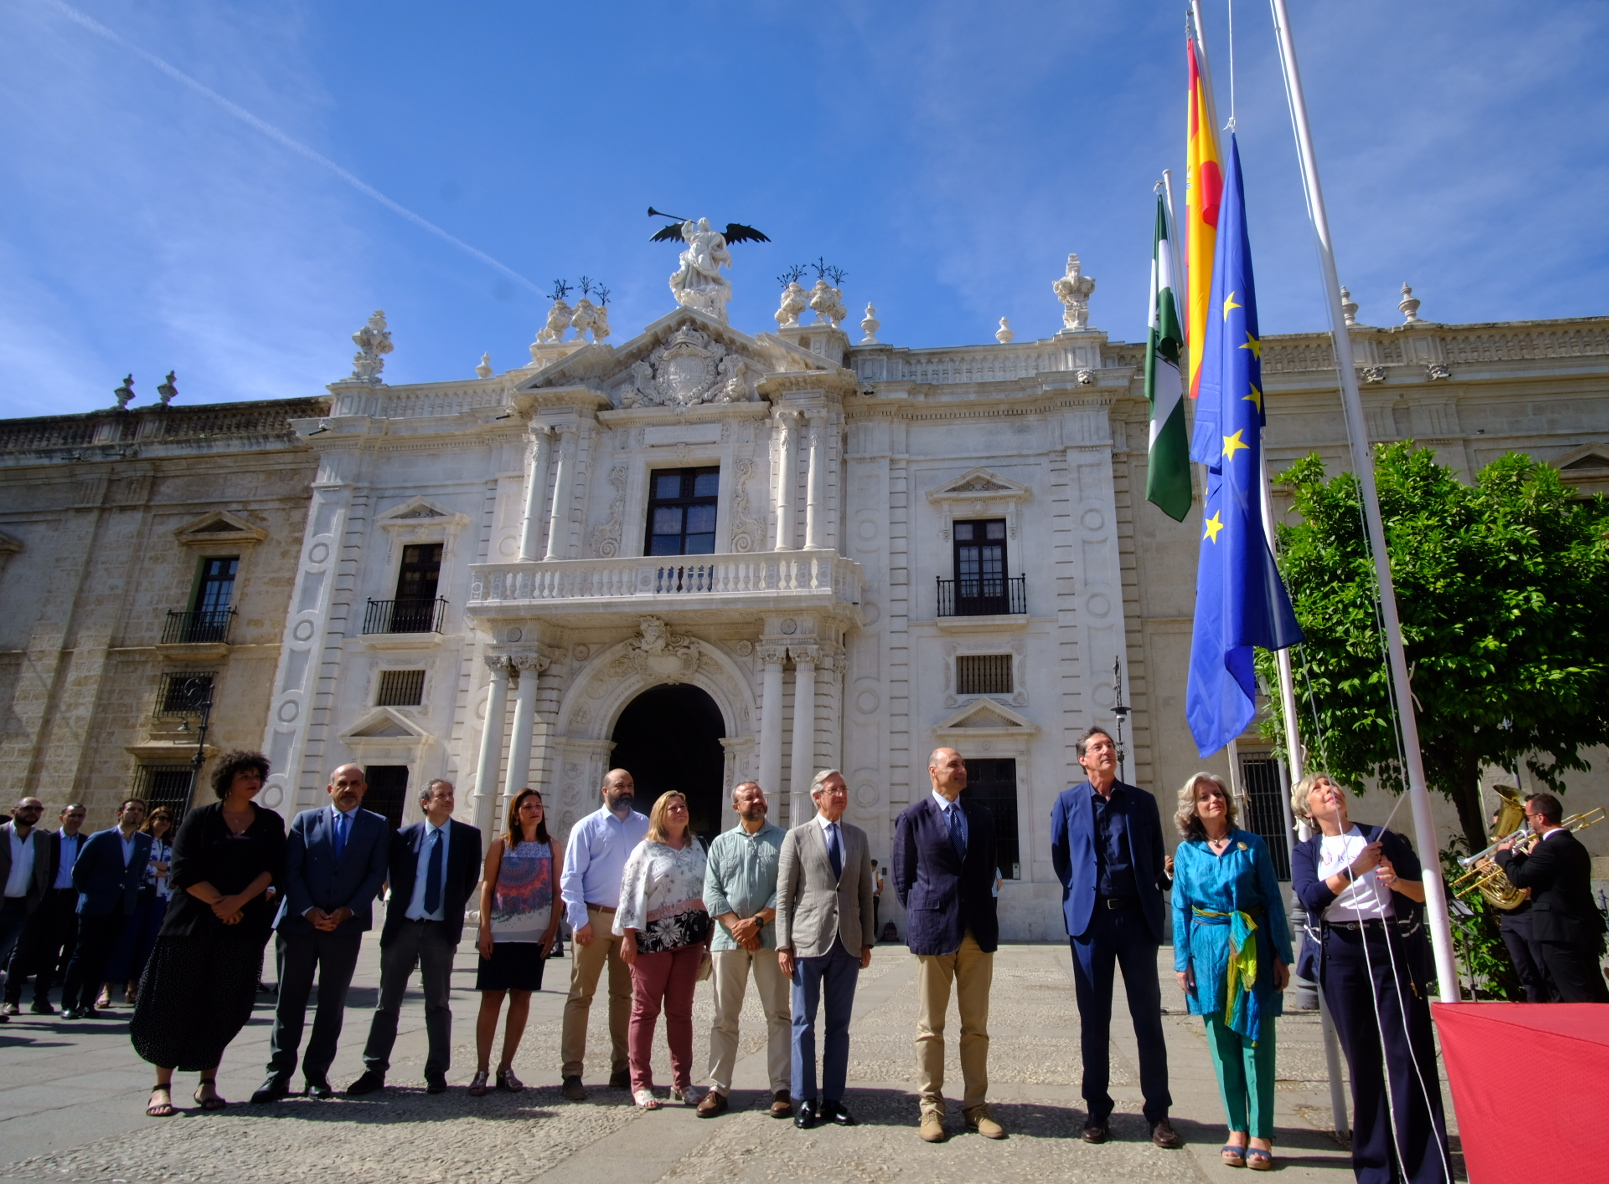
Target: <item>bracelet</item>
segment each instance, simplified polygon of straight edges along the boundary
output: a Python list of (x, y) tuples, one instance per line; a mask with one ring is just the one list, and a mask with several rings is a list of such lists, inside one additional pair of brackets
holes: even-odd
[(1356, 882), (1356, 876), (1350, 864), (1343, 869), (1345, 873), (1349, 884)]

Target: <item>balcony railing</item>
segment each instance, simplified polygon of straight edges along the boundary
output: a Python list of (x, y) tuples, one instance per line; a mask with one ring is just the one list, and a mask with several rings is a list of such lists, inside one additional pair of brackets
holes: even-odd
[(447, 602), (440, 597), (433, 599), (412, 599), (368, 600), (362, 632), (366, 635), (379, 634), (440, 632)]
[(185, 611), (172, 610), (168, 611), (161, 644), (227, 644), (236, 612), (233, 608), (218, 610)]
[(941, 617), (1026, 614), (1025, 576), (967, 579), (937, 579), (938, 605), (937, 615)]

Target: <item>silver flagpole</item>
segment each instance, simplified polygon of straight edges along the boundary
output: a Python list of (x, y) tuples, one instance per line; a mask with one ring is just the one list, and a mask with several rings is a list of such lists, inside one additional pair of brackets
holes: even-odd
[(1458, 1001), (1460, 992), (1444, 886), (1439, 867), (1439, 842), (1428, 795), (1400, 623), (1376, 489), (1373, 464), (1349, 337), (1340, 303), (1339, 283), (1307, 112), (1285, 0), (1270, 0), (1310, 217), (1316, 237), (1345, 414), (1376, 572), (1397, 714), (1402, 731), (1417, 846), (1423, 867), (1427, 918), (1437, 973), (1439, 997), (1444, 1001)]

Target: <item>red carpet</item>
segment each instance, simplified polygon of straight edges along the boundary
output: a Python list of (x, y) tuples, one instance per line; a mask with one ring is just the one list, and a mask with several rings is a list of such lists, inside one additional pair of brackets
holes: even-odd
[(1553, 1184), (1600, 1184), (1609, 1180), (1609, 1004), (1435, 1003), (1431, 1004), (1452, 1092), (1470, 1184), (1522, 1184), (1543, 1180)]

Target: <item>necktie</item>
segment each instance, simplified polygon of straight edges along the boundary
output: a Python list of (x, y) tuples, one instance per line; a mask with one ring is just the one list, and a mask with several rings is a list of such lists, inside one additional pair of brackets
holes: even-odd
[(828, 849), (829, 857), (835, 878), (841, 878), (843, 862), (841, 850), (839, 842), (838, 827), (837, 823), (830, 823), (828, 827)]
[(427, 877), (424, 898), (424, 911), (428, 914), (435, 914), (441, 907), (443, 858), (441, 834), (439, 830), (432, 834), (432, 846), (428, 862)]
[(337, 811), (335, 818), (334, 846), (336, 861), (340, 860), (342, 856), (346, 842), (346, 831), (348, 816), (341, 811)]
[(966, 844), (965, 837), (961, 824), (961, 812), (958, 805), (952, 804), (945, 808), (948, 829), (951, 842), (958, 856), (964, 859), (966, 851)]

